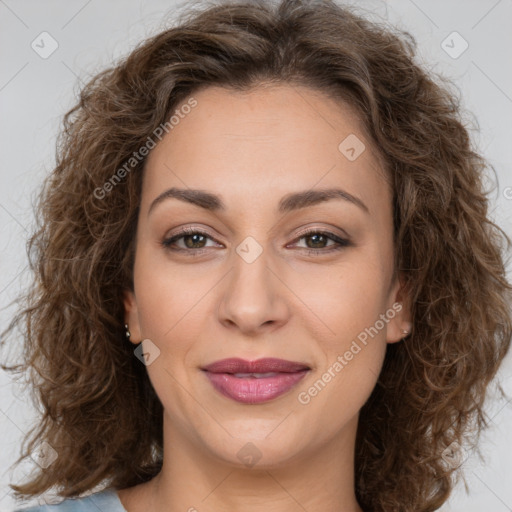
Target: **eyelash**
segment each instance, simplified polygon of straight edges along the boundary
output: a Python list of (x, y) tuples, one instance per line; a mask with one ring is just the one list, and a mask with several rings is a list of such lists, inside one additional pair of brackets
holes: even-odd
[[(314, 229), (310, 229), (300, 234), (295, 240), (298, 241), (309, 236), (316, 235), (321, 235), (326, 237), (337, 243), (338, 247), (332, 247), (329, 249), (315, 249), (303, 248), (309, 255), (318, 256), (341, 250), (353, 244), (347, 239), (341, 238), (331, 232)], [(185, 228), (171, 237), (162, 241), (161, 244), (166, 250), (177, 252), (186, 252), (193, 257), (201, 256), (205, 252), (207, 252), (208, 248), (193, 249), (171, 248), (172, 244), (187, 235), (199, 234), (217, 242), (205, 232), (195, 228)]]

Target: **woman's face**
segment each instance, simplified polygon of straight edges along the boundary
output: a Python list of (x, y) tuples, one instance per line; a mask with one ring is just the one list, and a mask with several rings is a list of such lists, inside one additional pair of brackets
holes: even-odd
[[(392, 206), (391, 193), (382, 168), (351, 109), (310, 89), (283, 85), (243, 93), (210, 87), (193, 95), (195, 107), (181, 109), (174, 126), (149, 154), (144, 173), (134, 269), (134, 292), (125, 295), (126, 318), (134, 344), (143, 341), (148, 374), (164, 409), (164, 432), (216, 458), (242, 465), (250, 456), (262, 466), (298, 459), (354, 435), (359, 411), (374, 388), (388, 344), (404, 338), (401, 330), (410, 326), (407, 308), (396, 305), (401, 299), (398, 280), (393, 281)], [(209, 372), (204, 367), (231, 357), (251, 361), (274, 357), (299, 365), (245, 368), (228, 365)], [(321, 199), (319, 192), (338, 188)], [(177, 236), (186, 227), (190, 232)]]

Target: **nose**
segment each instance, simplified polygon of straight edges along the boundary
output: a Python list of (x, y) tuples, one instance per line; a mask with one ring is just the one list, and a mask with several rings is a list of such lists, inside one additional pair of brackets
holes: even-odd
[(237, 254), (235, 255), (233, 268), (226, 278), (218, 310), (218, 317), (220, 322), (229, 329), (237, 329), (246, 336), (253, 336), (279, 328), (289, 320), (290, 309), (285, 296), (290, 293), (278, 268), (274, 263), (270, 269), (270, 258), (266, 257), (266, 251), (263, 251), (254, 261), (250, 262)]

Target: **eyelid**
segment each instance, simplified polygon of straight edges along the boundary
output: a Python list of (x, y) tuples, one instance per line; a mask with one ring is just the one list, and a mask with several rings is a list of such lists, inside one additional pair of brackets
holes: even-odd
[[(333, 243), (323, 248), (315, 248), (299, 247), (300, 250), (316, 256), (326, 255), (354, 245), (350, 237), (346, 234), (338, 235), (330, 231), (329, 229), (316, 226), (309, 226), (296, 233), (290, 245), (296, 245), (302, 239), (317, 234), (325, 237)], [(215, 238), (209, 232), (202, 228), (193, 226), (185, 226), (167, 237), (160, 243), (166, 250), (178, 253), (187, 253), (191, 256), (200, 256), (212, 248), (211, 246), (194, 249), (186, 248), (174, 248), (171, 246), (189, 234), (198, 234), (218, 244), (224, 245)], [(289, 243), (286, 247), (290, 247)]]
[(309, 254), (326, 255), (354, 245), (350, 237), (344, 234), (340, 236), (325, 228), (309, 227), (296, 235), (292, 243), (295, 244), (302, 239), (315, 234), (318, 234), (325, 237), (334, 243), (325, 247), (326, 248), (313, 249), (305, 247), (301, 249)]
[[(348, 240), (352, 240), (349, 234), (340, 228), (330, 227), (313, 226), (309, 226), (302, 229), (294, 235), (296, 239), (309, 234), (318, 232), (322, 233), (331, 234), (340, 238), (344, 238)], [(337, 234), (333, 231), (338, 229), (342, 233)]]
[(219, 244), (224, 245), (218, 241), (216, 237), (214, 236), (203, 227), (195, 226), (186, 226), (179, 229), (171, 234), (164, 237), (164, 241), (174, 238), (188, 235), (189, 234), (200, 234), (207, 237), (212, 240)]
[[(309, 226), (302, 229), (298, 232), (294, 234), (294, 241), (304, 236), (314, 233), (324, 233), (328, 235), (331, 234), (340, 238), (345, 238), (348, 240), (352, 239), (343, 229), (341, 234), (331, 233), (330, 229), (339, 229), (341, 228), (312, 226)], [(195, 233), (199, 233), (207, 236), (217, 243), (221, 243), (210, 233), (204, 227), (193, 226), (187, 226), (180, 228), (175, 232), (164, 237), (164, 239), (169, 239), (179, 235), (183, 235)]]

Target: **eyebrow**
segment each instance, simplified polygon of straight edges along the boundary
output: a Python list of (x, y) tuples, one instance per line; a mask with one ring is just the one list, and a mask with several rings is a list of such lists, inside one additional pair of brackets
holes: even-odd
[[(334, 199), (340, 199), (352, 203), (367, 213), (369, 213), (368, 207), (364, 204), (362, 200), (344, 190), (337, 188), (327, 188), (329, 189), (311, 190), (302, 191), (288, 194), (281, 199), (278, 206), (278, 213), (286, 213), (316, 205), (317, 204)], [(183, 189), (172, 187), (162, 193), (154, 199), (149, 208), (148, 212), (148, 216), (157, 205), (171, 198), (186, 202), (210, 211), (225, 211), (226, 207), (221, 197), (215, 194), (201, 190), (195, 189)]]

